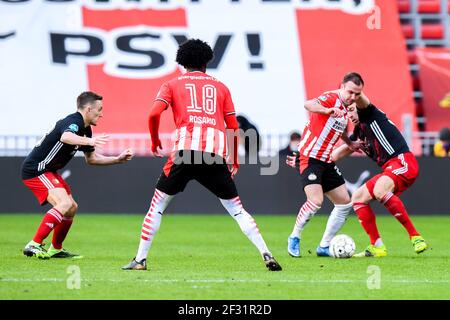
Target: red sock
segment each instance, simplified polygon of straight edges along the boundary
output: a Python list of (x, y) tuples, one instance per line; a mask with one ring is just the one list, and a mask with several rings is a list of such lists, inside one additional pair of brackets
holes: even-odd
[(399, 198), (390, 192), (381, 199), (381, 202), (388, 210), (404, 227), (407, 231), (410, 237), (419, 235), (408, 215), (403, 203)]
[(53, 229), (61, 223), (63, 216), (57, 209), (53, 208), (52, 207), (45, 215), (32, 241), (42, 244), (43, 240), (48, 236)]
[(358, 217), (361, 224), (365, 230), (368, 235), (369, 235), (371, 244), (374, 245), (376, 240), (380, 238), (376, 223), (376, 218), (371, 208), (368, 204), (362, 203), (353, 203), (353, 207)]
[(62, 222), (56, 227), (55, 228), (53, 233), (52, 244), (55, 249), (62, 249), (62, 244), (65, 239), (73, 221), (73, 218), (63, 217)]

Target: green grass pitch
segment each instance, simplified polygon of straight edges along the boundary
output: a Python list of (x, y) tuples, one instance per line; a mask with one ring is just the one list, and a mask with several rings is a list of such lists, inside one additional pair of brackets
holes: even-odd
[[(40, 260), (23, 256), (21, 250), (33, 235), (43, 215), (6, 214), (0, 215), (0, 299), (136, 299), (193, 300), (233, 300), (262, 299), (266, 300), (319, 299), (450, 299), (450, 239), (448, 232), (450, 216), (412, 216), (415, 225), (429, 243), (431, 248), (419, 256), (415, 253), (402, 226), (392, 216), (379, 216), (377, 221), (389, 254), (387, 258), (363, 258), (337, 259), (315, 257), (315, 250), (325, 226), (327, 215), (321, 214), (313, 218), (303, 233), (301, 258), (291, 258), (286, 251), (286, 242), (296, 216), (274, 216), (254, 215), (265, 239), (274, 255), (283, 267), (283, 272), (269, 272), (265, 267), (256, 249), (241, 232), (234, 220), (226, 214), (220, 215), (179, 215), (168, 213), (163, 218), (161, 228), (153, 243), (148, 260), (148, 271), (123, 271), (119, 268), (128, 262), (136, 253), (143, 215), (95, 215), (79, 214), (65, 243), (66, 249), (85, 255), (83, 260), (58, 259)], [(351, 235), (355, 239), (358, 251), (363, 249), (368, 243), (367, 237), (353, 214), (341, 232)]]

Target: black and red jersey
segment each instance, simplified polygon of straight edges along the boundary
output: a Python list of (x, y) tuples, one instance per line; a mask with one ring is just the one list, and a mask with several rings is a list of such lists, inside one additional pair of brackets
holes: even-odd
[(61, 137), (64, 132), (71, 132), (80, 136), (92, 137), (92, 131), (90, 126), (85, 127), (83, 117), (78, 111), (58, 121), (55, 125), (36, 145), (24, 161), (22, 165), (22, 179), (30, 179), (49, 171), (54, 172), (64, 167), (73, 157), (77, 151), (90, 152), (94, 152), (94, 147), (90, 146), (79, 146), (66, 144), (60, 141)]
[(389, 160), (400, 154), (410, 151), (407, 143), (401, 133), (392, 121), (387, 117), (385, 113), (380, 110), (371, 103), (366, 109), (357, 109), (359, 120), (359, 124), (355, 128), (351, 138), (353, 140), (359, 139), (364, 142), (362, 150), (381, 167)]

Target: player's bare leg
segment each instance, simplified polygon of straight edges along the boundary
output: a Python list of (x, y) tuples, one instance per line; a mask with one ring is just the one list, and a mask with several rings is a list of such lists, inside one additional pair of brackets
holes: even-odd
[(267, 268), (271, 271), (281, 271), (282, 268), (275, 259), (268, 248), (265, 242), (253, 217), (247, 212), (246, 212), (241, 203), (239, 196), (231, 199), (220, 199), (222, 204), (228, 212), (238, 224), (241, 230), (256, 247), (260, 253), (265, 263)]
[(157, 189), (155, 191), (150, 207), (143, 221), (141, 232), (141, 239), (137, 253), (130, 263), (122, 267), (123, 270), (147, 270), (147, 265), (146, 260), (153, 240), (160, 227), (162, 215), (165, 210), (174, 196), (169, 195)]
[(323, 190), (321, 184), (312, 184), (305, 186), (304, 190), (307, 198), (307, 201), (303, 204), (298, 213), (294, 227), (292, 232), (288, 239), (288, 253), (293, 257), (300, 257), (301, 254), (300, 249), (300, 245), (301, 233), (308, 222), (321, 207), (323, 200)]
[(65, 215), (67, 215), (70, 211), (72, 207), (72, 201), (64, 188), (55, 188), (49, 190), (47, 200), (53, 207), (45, 215), (32, 241), (29, 242), (25, 247), (23, 251), (24, 255), (29, 256), (35, 256), (41, 259), (47, 259), (51, 257), (43, 247), (43, 242), (48, 236), (62, 221)]
[(424, 239), (423, 239), (415, 228), (410, 218), (402, 201), (395, 195), (393, 193), (395, 190), (395, 184), (391, 177), (383, 175), (376, 182), (373, 191), (373, 193), (378, 201), (382, 203), (387, 209), (404, 227), (407, 232), (412, 243), (415, 251), (418, 253), (425, 251), (428, 247)]
[(332, 238), (337, 234), (344, 224), (352, 208), (351, 200), (349, 194), (345, 185), (342, 185), (334, 189), (325, 193), (326, 197), (335, 205), (328, 219), (327, 225), (321, 241), (317, 248), (316, 252), (318, 256), (330, 256), (329, 251), (329, 245)]

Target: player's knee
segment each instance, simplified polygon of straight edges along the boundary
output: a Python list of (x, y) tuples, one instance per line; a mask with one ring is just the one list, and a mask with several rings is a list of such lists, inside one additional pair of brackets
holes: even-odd
[(343, 203), (345, 205), (351, 203), (351, 197), (347, 192), (343, 198), (342, 197), (342, 202), (340, 203)]
[(313, 195), (315, 196), (308, 197), (308, 199), (307, 200), (313, 203), (316, 207), (320, 208), (322, 206), (323, 202), (323, 196), (317, 195)]
[(387, 193), (392, 192), (394, 192), (395, 186), (395, 184), (391, 177), (385, 176), (381, 176), (376, 182), (373, 188), (373, 194), (376, 200), (381, 202)]
[(359, 189), (358, 189), (352, 194), (351, 198), (351, 202), (353, 203), (357, 203), (364, 202), (363, 192)]
[(68, 217), (74, 217), (76, 215), (78, 208), (78, 204), (74, 201), (73, 200), (72, 205), (70, 209), (66, 215)]
[(386, 194), (387, 193), (384, 189), (380, 189), (375, 187), (373, 192), (376, 200), (381, 202), (383, 198)]
[(60, 211), (62, 215), (67, 216), (71, 214), (72, 205), (72, 201), (69, 199), (65, 199), (59, 201), (56, 207), (59, 208)]
[(370, 186), (364, 185), (355, 190), (351, 197), (351, 202), (354, 203), (363, 203), (368, 204), (373, 198), (370, 191), (369, 190)]

